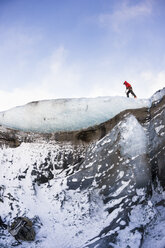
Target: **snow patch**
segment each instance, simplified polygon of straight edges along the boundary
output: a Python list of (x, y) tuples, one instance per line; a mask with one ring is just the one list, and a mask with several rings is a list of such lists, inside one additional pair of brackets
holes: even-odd
[(159, 133), (165, 126), (163, 125), (159, 125), (161, 126), (155, 127), (155, 129), (157, 134), (159, 134)]

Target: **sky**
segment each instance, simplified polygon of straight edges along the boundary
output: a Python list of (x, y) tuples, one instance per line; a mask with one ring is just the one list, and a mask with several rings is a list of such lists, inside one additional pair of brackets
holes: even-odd
[(44, 0), (0, 0), (0, 111), (1, 111), (33, 101), (46, 99), (67, 98), (92, 97), (103, 96), (125, 96), (125, 87), (122, 83), (126, 80), (131, 84), (138, 98), (148, 98), (158, 90), (165, 86), (165, 30), (164, 26), (165, 20), (165, 0), (159, 0)]

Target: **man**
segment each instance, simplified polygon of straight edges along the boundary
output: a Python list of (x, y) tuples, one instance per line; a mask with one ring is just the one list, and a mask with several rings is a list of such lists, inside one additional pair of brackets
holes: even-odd
[(123, 83), (126, 87), (127, 92), (126, 93), (128, 98), (130, 93), (135, 97), (133, 98), (137, 98), (134, 92), (133, 91), (132, 86), (126, 81)]

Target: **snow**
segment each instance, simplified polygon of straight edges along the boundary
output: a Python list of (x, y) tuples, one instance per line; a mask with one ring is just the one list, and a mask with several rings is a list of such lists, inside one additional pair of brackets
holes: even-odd
[[(78, 190), (67, 190), (65, 175), (56, 171), (54, 179), (50, 181), (50, 188), (46, 183), (39, 186), (33, 184), (33, 178), (31, 174), (32, 166), (36, 161), (41, 164), (45, 161), (44, 159), (49, 151), (55, 151), (52, 160), (53, 162), (60, 147), (57, 143), (53, 145), (36, 143), (34, 144), (23, 144), (17, 148), (2, 148), (0, 154), (0, 179), (1, 185), (5, 185), (5, 192), (3, 200), (3, 205), (1, 202), (1, 216), (6, 217), (4, 221), (10, 223), (13, 218), (18, 215), (27, 215), (30, 219), (38, 215), (42, 224), (41, 228), (36, 229), (36, 241), (41, 241), (37, 243), (31, 242), (24, 242), (19, 248), (43, 248), (47, 247), (52, 248), (82, 248), (85, 244), (89, 245), (99, 238), (93, 239), (105, 228), (116, 219), (119, 213), (123, 211), (122, 202), (127, 196), (120, 197), (119, 195), (129, 182), (123, 182), (122, 186), (118, 188), (115, 194), (110, 196), (117, 196), (117, 198), (110, 200), (105, 206), (97, 190), (86, 190), (82, 191)], [(141, 203), (131, 209), (129, 217), (130, 220), (128, 226), (122, 218), (117, 219), (118, 227), (103, 235), (107, 236), (113, 233), (118, 232), (117, 244), (112, 244), (113, 247), (119, 247), (123, 248), (132, 247), (138, 248), (141, 242), (142, 236), (138, 229), (142, 225), (147, 227), (142, 248), (149, 248), (152, 243), (155, 248), (164, 247), (165, 243), (164, 234), (165, 236), (165, 213), (163, 205), (156, 209), (156, 203), (165, 198), (165, 194), (161, 191), (159, 195), (154, 196), (147, 202), (145, 196), (145, 191), (142, 189), (137, 189), (137, 193), (135, 201), (141, 197)], [(0, 241), (0, 245), (7, 247), (13, 247), (10, 245), (14, 242), (14, 238), (6, 232), (6, 238)], [(18, 180), (18, 176), (22, 174), (28, 168), (26, 176), (23, 180)], [(108, 207), (115, 209), (108, 215), (106, 210)], [(65, 144), (65, 148), (67, 148), (69, 153), (72, 147), (68, 144)], [(118, 173), (122, 177), (122, 171)], [(89, 192), (91, 200), (89, 202)], [(11, 212), (11, 203), (13, 209)], [(14, 201), (10, 198), (13, 197)]]
[(160, 101), (161, 99), (165, 94), (165, 88), (162, 89), (158, 91), (150, 98), (152, 104), (153, 101), (154, 102)]
[(110, 196), (114, 196), (113, 197), (117, 196), (129, 185), (130, 181), (131, 180), (127, 181), (122, 181), (122, 186), (117, 189), (115, 193)]
[(0, 112), (0, 124), (8, 127), (25, 131), (42, 132), (47, 132), (68, 131), (77, 130), (98, 124), (99, 124), (110, 119), (122, 111), (126, 109), (133, 109), (145, 107), (149, 107), (151, 103), (150, 100), (142, 99), (137, 99), (115, 96), (117, 97), (101, 97), (93, 98), (67, 99), (47, 100), (29, 103), (23, 106), (16, 107), (7, 111)]
[(120, 171), (116, 179), (116, 181), (121, 179), (124, 175), (124, 171)]
[[(17, 148), (4, 148), (0, 150), (0, 179), (1, 185), (5, 185), (5, 193), (3, 199), (3, 205), (0, 201), (1, 207), (1, 214), (6, 222), (10, 223), (12, 219), (18, 215), (25, 215), (31, 218), (38, 215), (42, 224), (42, 228), (37, 231), (36, 241), (40, 239), (41, 243), (26, 242), (19, 248), (43, 248), (47, 247), (52, 248), (56, 247), (61, 248), (76, 248), (81, 247), (87, 241), (94, 237), (105, 227), (109, 224), (110, 220), (105, 209), (103, 202), (97, 191), (93, 190), (92, 192), (75, 190), (67, 190), (66, 180), (66, 176), (62, 174), (58, 175), (59, 171), (56, 171), (55, 177), (51, 182), (49, 186), (46, 183), (39, 186), (33, 184), (33, 177), (30, 172), (34, 169), (31, 165), (37, 161), (37, 163), (41, 164), (45, 161), (44, 159), (49, 151), (55, 151), (52, 160), (56, 157), (57, 152), (61, 147), (57, 144), (52, 145), (35, 143), (36, 144), (23, 144)], [(11, 247), (11, 243), (14, 242), (14, 238), (11, 236), (5, 238), (5, 244)], [(28, 167), (26, 177), (21, 180), (18, 180), (18, 176), (22, 174)], [(66, 144), (68, 151), (72, 148)], [(91, 199), (91, 203), (89, 200), (89, 192)]]
[(164, 128), (165, 126), (163, 125), (159, 125), (161, 126), (155, 127), (155, 129), (157, 134), (159, 134), (160, 130)]

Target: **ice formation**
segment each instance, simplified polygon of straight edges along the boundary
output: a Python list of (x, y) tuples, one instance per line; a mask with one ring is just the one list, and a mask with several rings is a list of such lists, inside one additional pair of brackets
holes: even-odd
[(29, 103), (23, 106), (16, 107), (12, 109), (0, 113), (0, 125), (3, 125), (12, 128), (25, 131), (41, 132), (48, 133), (46, 132), (69, 131), (78, 130), (99, 124), (110, 119), (122, 111), (126, 109), (133, 109), (145, 107), (149, 107), (151, 102), (150, 100), (142, 99), (137, 99), (122, 97), (116, 96), (118, 97), (105, 97), (89, 98), (71, 99), (67, 99), (47, 100)]

